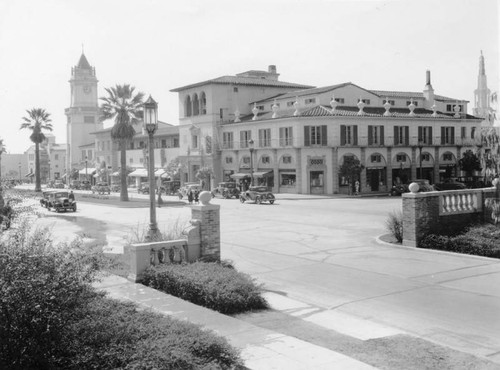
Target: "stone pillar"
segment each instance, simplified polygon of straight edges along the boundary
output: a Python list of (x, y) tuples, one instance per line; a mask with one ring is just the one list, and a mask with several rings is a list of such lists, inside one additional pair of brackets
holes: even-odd
[(209, 204), (212, 197), (210, 192), (205, 191), (200, 194), (199, 199), (201, 203), (200, 205), (195, 205), (191, 206), (192, 212), (192, 220), (199, 220), (201, 252), (201, 259), (213, 261), (220, 261), (220, 205)]
[(411, 179), (413, 180), (417, 179), (417, 166), (416, 162), (417, 158), (416, 151), (417, 153), (417, 148), (415, 147), (411, 147)]
[[(298, 194), (302, 194), (303, 192), (302, 188), (303, 176), (302, 161), (301, 154), (301, 150), (302, 149), (298, 148), (295, 150), (296, 168), (296, 189)], [(307, 181), (307, 174), (306, 177), (305, 181)], [(307, 189), (306, 192), (304, 193), (307, 193)]]
[(387, 189), (390, 191), (392, 188), (393, 183), (392, 172), (392, 148), (388, 146), (387, 150), (386, 167), (386, 173)]
[(272, 192), (277, 193), (278, 193), (280, 184), (279, 171), (279, 161), (277, 148), (272, 150), (273, 156), (273, 172), (274, 182), (272, 190)]
[(439, 166), (440, 162), (439, 153), (439, 148), (437, 145), (434, 149), (434, 183), (436, 183), (440, 182), (440, 177)]
[(363, 168), (360, 174), (360, 180), (359, 178), (360, 184), (360, 190), (359, 188), (360, 193), (364, 192), (368, 189), (367, 176), (367, 169), (366, 152), (366, 148), (361, 146), (360, 162), (363, 166)]
[[(406, 193), (402, 195), (403, 201), (403, 245), (417, 247), (422, 239), (428, 234), (432, 233), (439, 224), (439, 193), (418, 193), (413, 191), (418, 191), (418, 185), (413, 182), (410, 186), (411, 193)], [(412, 189), (413, 185), (417, 185), (416, 190)]]
[(339, 177), (338, 172), (339, 168), (338, 157), (338, 147), (332, 147), (332, 175), (331, 177), (333, 181), (333, 193), (338, 195), (339, 191)]

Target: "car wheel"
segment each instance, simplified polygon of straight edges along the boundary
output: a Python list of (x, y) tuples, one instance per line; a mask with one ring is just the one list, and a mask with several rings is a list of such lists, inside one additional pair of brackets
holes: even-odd
[(241, 195), (240, 197), (240, 202), (243, 203), (245, 202), (245, 200)]
[(76, 203), (73, 207), (73, 212), (76, 212), (77, 211), (77, 207)]
[(257, 196), (255, 200), (256, 205), (257, 204), (261, 204), (261, 200), (260, 196)]
[(270, 200), (269, 202), (271, 205), (274, 204), (274, 199)]
[(59, 207), (55, 207), (55, 212), (57, 213), (61, 212), (60, 211)]

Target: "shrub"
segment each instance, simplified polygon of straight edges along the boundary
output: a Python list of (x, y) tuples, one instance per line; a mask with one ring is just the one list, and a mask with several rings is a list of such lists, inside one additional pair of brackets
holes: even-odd
[(197, 263), (179, 265), (168, 264), (151, 267), (145, 272), (143, 283), (149, 286), (202, 306), (213, 309), (224, 314), (232, 314), (257, 309), (268, 308), (266, 300), (261, 296), (262, 290), (248, 275), (238, 272), (231, 267), (226, 267), (218, 263), (195, 262)]
[(0, 242), (0, 368), (5, 369), (144, 369), (148, 368), (177, 369), (229, 369), (242, 364), (238, 354), (223, 338), (189, 323), (177, 321), (149, 311), (139, 311), (134, 305), (107, 299), (92, 286), (103, 263), (102, 254), (84, 249), (80, 238), (70, 244), (53, 246), (52, 237), (47, 228), (30, 230), (31, 221), (29, 213), (20, 219), (16, 228), (2, 235)]
[(488, 257), (500, 258), (500, 229), (492, 225), (471, 226), (465, 233), (455, 236), (429, 235), (422, 240), (419, 246), (420, 248), (424, 248), (442, 250)]
[(403, 216), (401, 211), (394, 211), (389, 214), (389, 215), (386, 221), (386, 228), (395, 239), (400, 243), (402, 243), (403, 239)]

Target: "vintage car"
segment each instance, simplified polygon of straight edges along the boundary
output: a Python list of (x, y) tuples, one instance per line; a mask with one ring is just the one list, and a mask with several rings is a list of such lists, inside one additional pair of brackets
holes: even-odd
[(138, 187), (137, 192), (140, 194), (149, 194), (150, 190), (150, 188), (149, 183), (145, 182), (146, 183), (143, 183)]
[(436, 190), (440, 191), (449, 190), (462, 190), (467, 188), (466, 184), (462, 182), (460, 182), (456, 179), (452, 178), (447, 178), (449, 179), (444, 179), (443, 182), (435, 184), (434, 186)]
[(110, 188), (111, 192), (120, 192), (121, 190), (121, 184), (119, 183), (111, 183)]
[(397, 184), (392, 187), (390, 192), (389, 195), (392, 196), (399, 196), (405, 193), (409, 192), (409, 185), (407, 184)]
[(266, 186), (252, 186), (246, 191), (240, 193), (240, 200), (243, 204), (246, 201), (255, 201), (256, 204), (260, 204), (263, 202), (268, 202), (271, 204), (273, 204), (275, 200), (275, 196), (269, 191), (268, 191)]
[(212, 191), (213, 196), (219, 195), (227, 199), (234, 197), (238, 200), (240, 193), (240, 191), (235, 182), (220, 182), (217, 188), (216, 188)]
[(196, 191), (201, 192), (202, 190), (201, 184), (192, 182), (190, 183), (186, 183), (179, 189), (177, 193), (179, 197), (179, 199), (181, 199), (186, 196), (187, 196), (190, 191), (194, 193)]
[(79, 180), (72, 180), (69, 184), (69, 189), (80, 189), (81, 183), (81, 181)]
[(72, 210), (75, 213), (77, 209), (77, 204), (74, 199), (70, 199), (70, 195), (68, 191), (58, 191), (52, 190), (54, 191), (47, 191), (42, 193), (42, 198), (40, 201), (41, 206), (46, 208), (49, 210), (53, 209), (57, 212)]
[(110, 194), (111, 191), (109, 186), (107, 182), (100, 182), (90, 188), (93, 194), (97, 193), (98, 194)]
[(86, 180), (82, 180), (80, 184), (80, 189), (83, 190), (91, 190), (92, 186), (90, 181)]
[(60, 180), (55, 180), (54, 185), (53, 183), (53, 188), (60, 189), (64, 189), (65, 187), (64, 183)]
[(161, 192), (166, 194), (167, 195), (173, 195), (177, 194), (180, 188), (180, 181), (176, 180), (172, 180), (170, 181), (164, 181), (161, 186)]

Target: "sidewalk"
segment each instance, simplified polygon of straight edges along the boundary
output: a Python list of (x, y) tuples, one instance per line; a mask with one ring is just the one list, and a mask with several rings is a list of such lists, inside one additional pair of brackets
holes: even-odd
[(110, 275), (103, 278), (101, 282), (97, 283), (96, 287), (107, 292), (111, 298), (134, 302), (144, 308), (150, 308), (165, 315), (171, 316), (180, 320), (186, 320), (213, 331), (227, 339), (229, 343), (240, 350), (247, 369), (256, 370), (282, 370), (329, 369), (355, 370), (375, 369), (374, 367), (344, 355), (299, 339), (256, 326), (180, 299), (114, 275)]

